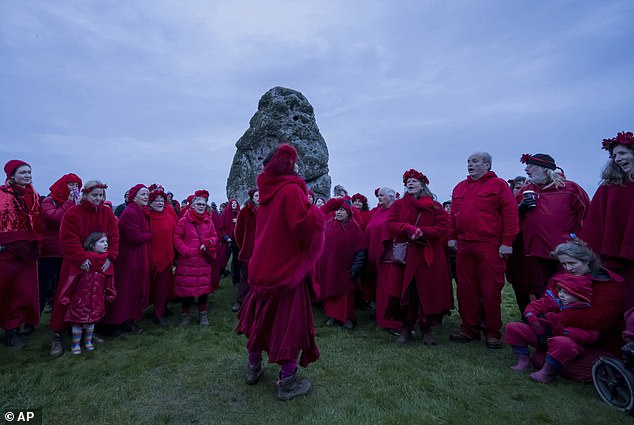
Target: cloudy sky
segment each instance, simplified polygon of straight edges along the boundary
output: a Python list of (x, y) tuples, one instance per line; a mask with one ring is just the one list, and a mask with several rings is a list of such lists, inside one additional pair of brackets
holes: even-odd
[(411, 167), (424, 171), (440, 201), (448, 199), (453, 186), (466, 176), (466, 157), (474, 151), (483, 150), (493, 154), (493, 170), (506, 179), (522, 173), (521, 153), (550, 153), (571, 179), (580, 183), (592, 196), (608, 154), (600, 149), (601, 139), (634, 127), (634, 1), (609, 1), (408, 1), (242, 1), (140, 1), (35, 1), (0, 0), (0, 162), (19, 157), (33, 165), (35, 189), (44, 194), (60, 175), (74, 171), (84, 179), (99, 178), (110, 184), (108, 197), (118, 203), (126, 189), (137, 183), (161, 182), (181, 200), (197, 188), (208, 188), (214, 200), (223, 200), (236, 141), (243, 135), (263, 93), (277, 85), (301, 91), (314, 106), (317, 122), (330, 150), (329, 168), (333, 183), (370, 195), (375, 187), (386, 185), (402, 191), (401, 174)]

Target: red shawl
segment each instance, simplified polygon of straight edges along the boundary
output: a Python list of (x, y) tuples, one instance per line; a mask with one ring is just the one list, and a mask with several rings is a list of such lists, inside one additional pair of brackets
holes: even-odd
[(43, 224), (41, 216), (41, 210), (38, 194), (30, 184), (24, 189), (14, 185), (7, 184), (0, 187), (0, 244), (5, 244), (20, 241), (27, 241), (42, 240)]
[(172, 265), (175, 255), (173, 241), (174, 231), (177, 221), (169, 210), (165, 209), (161, 212), (150, 210), (150, 232), (152, 236), (150, 247), (150, 260), (151, 268), (154, 272), (159, 273), (163, 271), (168, 267)]
[(68, 200), (70, 193), (70, 189), (68, 188), (68, 184), (73, 182), (78, 183), (80, 190), (82, 185), (82, 181), (76, 174), (70, 173), (63, 176), (50, 186), (50, 197), (54, 200), (57, 205), (61, 205)]
[[(234, 234), (235, 226), (240, 209), (240, 205), (235, 198), (230, 198), (227, 205), (223, 210), (220, 216), (222, 222), (222, 226), (226, 234), (233, 240), (235, 236)], [(231, 203), (235, 201), (237, 205), (237, 209), (233, 210), (231, 207)]]
[(323, 248), (325, 216), (307, 200), (307, 189), (304, 181), (296, 175), (275, 175), (265, 171), (256, 178), (260, 196), (260, 206), (258, 212), (253, 256), (250, 261), (248, 273), (254, 294), (263, 297), (281, 296), (295, 289), (300, 282), (313, 271)]

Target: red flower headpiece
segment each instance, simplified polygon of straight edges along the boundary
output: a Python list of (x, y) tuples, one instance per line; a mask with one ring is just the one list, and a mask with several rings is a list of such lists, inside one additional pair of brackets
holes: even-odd
[(363, 195), (359, 193), (357, 193), (353, 195), (351, 199), (353, 203), (354, 203), (357, 199), (361, 201), (364, 205), (368, 203), (368, 202), (367, 198)]
[(196, 190), (194, 196), (197, 197), (202, 197), (207, 199), (208, 200), (210, 195), (208, 191), (203, 189), (201, 190)]
[(152, 191), (151, 191), (149, 195), (149, 198), (148, 203), (154, 202), (153, 201), (157, 198), (162, 196), (165, 201), (167, 198), (167, 197), (164, 191), (160, 189), (156, 189)]
[(617, 134), (617, 136), (613, 138), (603, 139), (602, 146), (604, 150), (610, 151), (614, 148), (616, 144), (620, 144), (628, 146), (634, 146), (634, 134), (631, 132), (624, 132), (624, 131)]
[(108, 185), (106, 184), (98, 184), (94, 185), (87, 188), (85, 187), (81, 189), (82, 193), (89, 193), (96, 189), (104, 189), (104, 190), (108, 188)]
[(408, 179), (413, 178), (422, 182), (426, 184), (427, 186), (429, 183), (429, 179), (423, 174), (414, 169), (409, 169), (411, 170), (406, 171), (403, 176), (403, 183), (406, 184)]

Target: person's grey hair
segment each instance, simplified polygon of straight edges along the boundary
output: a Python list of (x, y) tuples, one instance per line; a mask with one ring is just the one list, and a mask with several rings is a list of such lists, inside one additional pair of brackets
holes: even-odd
[(601, 267), (601, 263), (599, 257), (593, 250), (588, 247), (586, 243), (578, 239), (574, 239), (558, 245), (551, 254), (554, 257), (558, 258), (563, 255), (566, 255), (582, 262), (587, 263), (592, 273), (593, 272), (597, 272)]
[(198, 199), (202, 199), (205, 204), (207, 203), (206, 199), (204, 197), (200, 196), (197, 196), (193, 198), (191, 204), (193, 205)]
[[(98, 180), (90, 180), (83, 184), (82, 194), (81, 199), (86, 199), (88, 195), (92, 192), (92, 188), (99, 185), (103, 186), (104, 184), (102, 181)], [(104, 191), (104, 200), (106, 199), (105, 196), (105, 189), (103, 189)]]
[(379, 190), (379, 192), (383, 192), (385, 196), (387, 196), (393, 200), (397, 199), (396, 198), (396, 193), (394, 189), (387, 187), (381, 187)]
[(492, 157), (489, 153), (485, 152), (475, 152), (470, 155), (471, 156), (476, 156), (482, 159), (482, 161), (489, 164), (490, 165), (489, 170), (491, 170), (492, 166)]

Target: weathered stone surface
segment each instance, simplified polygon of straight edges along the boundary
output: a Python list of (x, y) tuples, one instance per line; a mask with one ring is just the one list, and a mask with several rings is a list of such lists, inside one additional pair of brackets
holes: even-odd
[(329, 156), (327, 146), (317, 126), (313, 108), (305, 97), (299, 92), (285, 87), (275, 87), (263, 95), (258, 104), (258, 110), (250, 120), (250, 126), (236, 144), (237, 149), (227, 182), (227, 198), (237, 198), (241, 204), (248, 198), (248, 190), (255, 187), (257, 176), (263, 168), (263, 161), (270, 151), (282, 143), (288, 143), (296, 148), (299, 156), (299, 175), (306, 180), (308, 188), (314, 191), (316, 195), (329, 199), (331, 179), (328, 173), (328, 162)]

